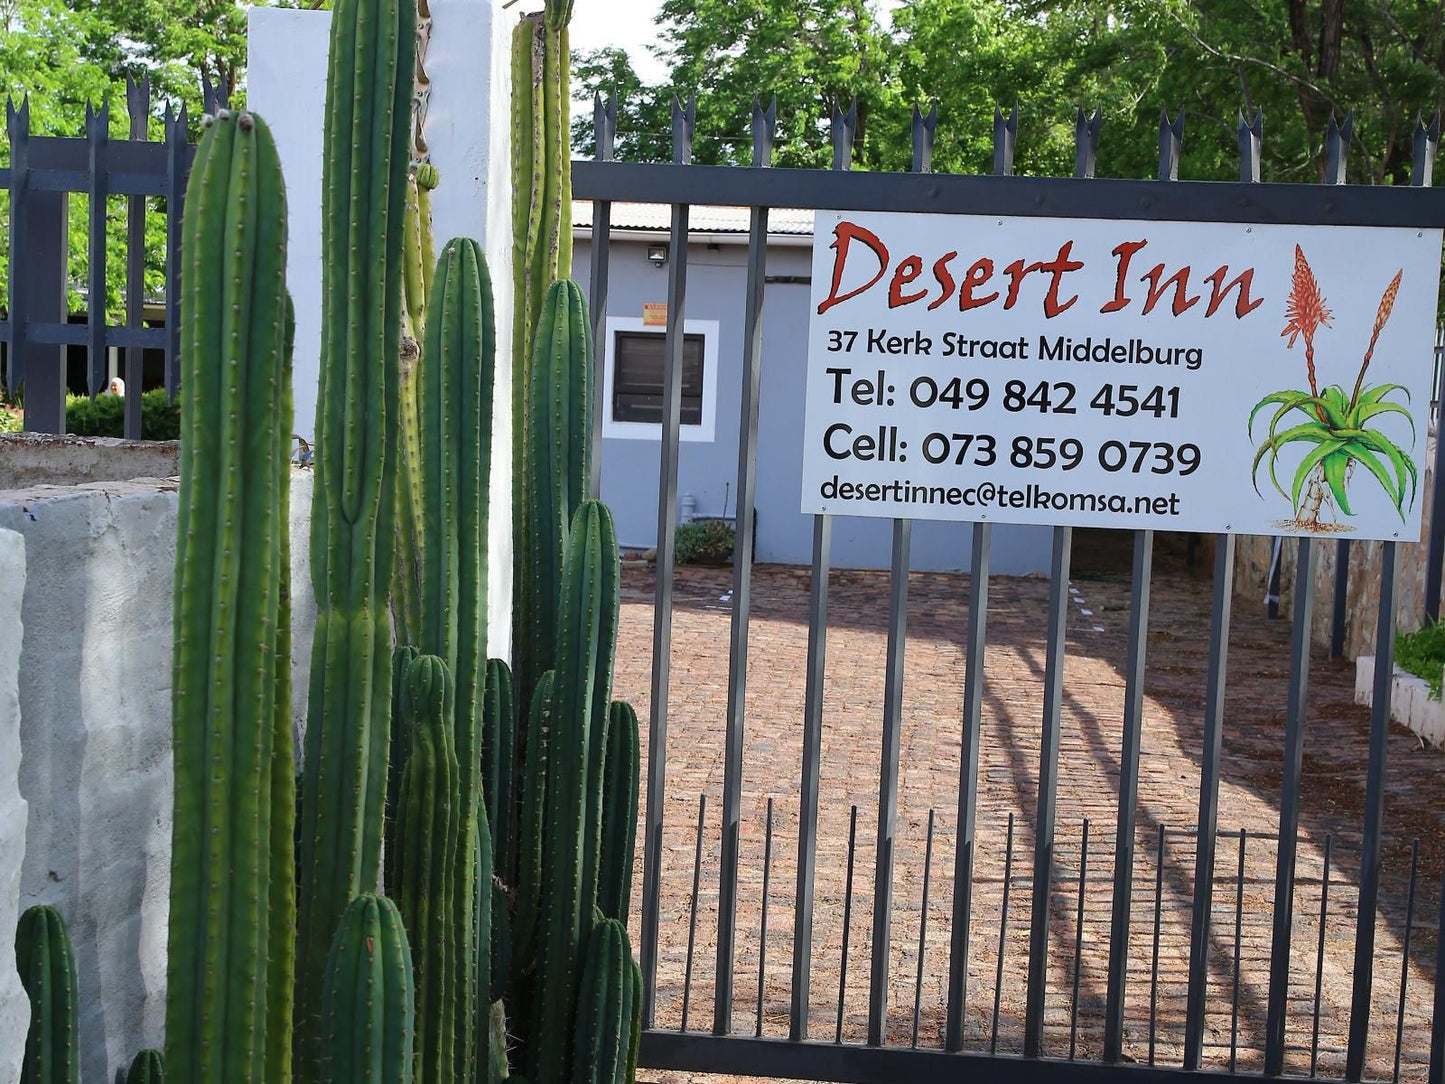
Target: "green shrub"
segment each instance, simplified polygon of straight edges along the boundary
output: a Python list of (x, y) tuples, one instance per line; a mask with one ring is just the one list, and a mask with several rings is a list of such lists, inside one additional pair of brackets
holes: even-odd
[(18, 432), (23, 430), (23, 414), (0, 405), (0, 434)]
[[(120, 438), (124, 436), (124, 397), (104, 393), (93, 400), (84, 396), (67, 396), (66, 431), (72, 435)], [(180, 403), (168, 403), (166, 391), (161, 387), (142, 394), (142, 440), (174, 440), (180, 437)]]
[(735, 533), (733, 525), (723, 519), (702, 519), (677, 526), (675, 538), (675, 560), (681, 564), (725, 561), (733, 552), (735, 541)]
[(1395, 660), (1397, 665), (1407, 672), (1423, 679), (1428, 683), (1431, 699), (1440, 700), (1442, 693), (1442, 669), (1445, 665), (1445, 623), (1427, 623), (1417, 631), (1401, 634), (1397, 640)]

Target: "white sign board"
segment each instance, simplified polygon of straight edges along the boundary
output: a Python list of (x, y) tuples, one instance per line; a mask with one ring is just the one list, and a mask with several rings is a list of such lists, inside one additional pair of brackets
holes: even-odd
[(1262, 534), (1339, 534), (1349, 538), (1419, 539), (1443, 231), (1425, 229), (818, 212), (815, 232), (801, 506), (805, 513)]

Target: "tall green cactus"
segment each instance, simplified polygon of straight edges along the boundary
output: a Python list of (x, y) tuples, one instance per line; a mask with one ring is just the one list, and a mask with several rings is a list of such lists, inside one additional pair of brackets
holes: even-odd
[(383, 897), (367, 894), (357, 897), (345, 912), (333, 942), (324, 981), (322, 1010), (324, 1054), (322, 1062), (323, 1084), (411, 1084), (414, 1080), (415, 996), (412, 961), (407, 937), (395, 904)]
[(641, 998), (640, 982), (634, 972), (625, 926), (615, 919), (605, 919), (596, 924), (588, 940), (578, 994), (574, 1039), (572, 1082), (576, 1084), (627, 1084), (631, 1067), (633, 1019)]
[(453, 734), (455, 707), (453, 684), (445, 662), (434, 655), (418, 655), (407, 668), (401, 694), (402, 717), (410, 732), (410, 754), (403, 772), (397, 811), (396, 848), (392, 858), (396, 865), (397, 905), (412, 948), (419, 1029), (416, 1053), (416, 1084), (437, 1084), (454, 1079), (460, 983), (464, 954), (470, 947), (463, 937), (461, 916), (456, 913), (454, 892), (462, 841), (460, 827), (463, 790)]
[(556, 282), (548, 289), (540, 317), (531, 367), (527, 403), (527, 440), (522, 472), (525, 502), (520, 518), (525, 522), (525, 560), (517, 586), (515, 610), (523, 617), (516, 639), (518, 689), (529, 702), (539, 676), (554, 666), (562, 598), (563, 565), (571, 522), (586, 493), (589, 473), (593, 346), (585, 299), (579, 286), (571, 280)]
[[(513, 320), (512, 360), (514, 436), (514, 464), (527, 462), (530, 426), (544, 417), (532, 414), (528, 406), (534, 345), (545, 298), (552, 282), (570, 277), (572, 264), (569, 45), (570, 0), (547, 0), (545, 11), (523, 17), (514, 31), (512, 46)], [(526, 637), (538, 615), (528, 604), (532, 537), (527, 472), (517, 471), (513, 481), (514, 533), (514, 582), (518, 604), (514, 606), (514, 642), (517, 646), (516, 676), (520, 702), (525, 708), (546, 665), (531, 665)]]
[[(332, 936), (350, 899), (375, 886), (380, 867), (390, 722), (391, 634), (387, 595), (392, 583), (398, 433), (403, 224), (416, 42), (415, 0), (336, 0), (332, 14), (323, 160), (322, 255), (322, 337), (311, 555), (318, 610), (313, 652), (301, 809), (297, 1004), (316, 1007)], [(318, 1022), (313, 1009), (298, 1016), (296, 1074), (300, 1082), (319, 1076)]]
[(166, 1084), (163, 1058), (159, 1050), (147, 1049), (137, 1053), (132, 1061), (124, 1078), (126, 1084)]
[(76, 972), (65, 922), (53, 907), (38, 905), (21, 914), (16, 933), (16, 966), (30, 1003), (30, 1018), (19, 1084), (79, 1084), (78, 1027), (78, 1002)]
[(174, 618), (173, 707), (175, 802), (169, 929), (166, 1060), (177, 1077), (196, 1082), (283, 1078), (291, 1028), (290, 961), (294, 950), (291, 846), (294, 785), (290, 711), (289, 607), (279, 586), (287, 575), (290, 422), (289, 303), (285, 290), (286, 204), (277, 151), (264, 123), (254, 115), (222, 113), (206, 128), (188, 184), (184, 230), (186, 313), (181, 340), (188, 394), (183, 399), (181, 473)]
[(601, 854), (597, 906), (606, 917), (626, 922), (630, 905), (640, 780), (639, 729), (636, 713), (630, 704), (615, 700), (610, 707), (604, 763)]
[(601, 502), (587, 501), (579, 508), (570, 532), (558, 633), (556, 687), (548, 744), (542, 891), (537, 948), (537, 979), (534, 993), (530, 1080), (535, 1084), (557, 1084), (566, 1079), (571, 1044), (558, 1040), (567, 1035), (574, 1023), (577, 972), (595, 912), (597, 854), (600, 838), (600, 796), (590, 784), (599, 776), (603, 748), (598, 736), (605, 725), (618, 607), (618, 552), (611, 514)]
[(482, 792), (493, 837), (496, 875), (509, 879), (513, 867), (510, 859), (514, 793), (513, 788), (515, 717), (516, 711), (511, 670), (502, 659), (488, 659), (484, 689), (481, 752)]

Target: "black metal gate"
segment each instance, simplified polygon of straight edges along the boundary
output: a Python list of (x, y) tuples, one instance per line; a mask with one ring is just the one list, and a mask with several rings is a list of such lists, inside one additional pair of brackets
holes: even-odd
[[(1445, 201), (1429, 187), (1440, 121), (1415, 126), (1412, 190), (1343, 186), (1350, 123), (1329, 129), (1327, 186), (1259, 184), (1261, 120), (1239, 122), (1240, 184), (1177, 181), (1183, 118), (1160, 122), (1159, 181), (1093, 180), (1101, 117), (1078, 114), (1074, 179), (1011, 177), (1018, 117), (994, 117), (994, 176), (942, 176), (929, 173), (936, 114), (914, 116), (911, 174), (849, 173), (856, 112), (833, 112), (834, 170), (770, 169), (776, 111), (754, 108), (752, 168), (690, 165), (695, 109), (674, 103), (672, 163), (613, 162), (616, 108), (596, 105), (597, 160), (574, 162), (574, 195), (594, 202), (590, 293), (598, 342), (606, 328), (611, 210), (615, 200), (672, 206), (658, 514), (640, 948), (645, 985), (642, 1062), (647, 1068), (851, 1082), (986, 1078), (1083, 1079), (1128, 1072), (1141, 1081), (1216, 1072), (1445, 1081), (1445, 944), (1434, 916), (1438, 870), (1421, 869), (1417, 839), (1407, 868), (1386, 870), (1382, 856), (1396, 593), (1396, 543), (1384, 543), (1363, 823), (1351, 839), (1311, 839), (1301, 855), (1300, 816), (1312, 615), (1311, 539), (1299, 541), (1275, 834), (1219, 824), (1225, 692), (1236, 548), (1234, 536), (1215, 538), (1212, 612), (1208, 626), (1199, 771), (1195, 824), (1137, 824), (1154, 534), (1134, 531), (1115, 824), (1056, 823), (1073, 530), (1054, 527), (1046, 622), (1037, 780), (1030, 826), (979, 807), (992, 527), (973, 524), (961, 696), (957, 810), (929, 810), (925, 841), (899, 835), (899, 779), (911, 522), (894, 520), (876, 816), (871, 900), (866, 1031), (853, 1027), (846, 1006), (860, 810), (852, 806), (847, 847), (829, 851), (830, 880), (846, 856), (837, 991), (816, 989), (820, 776), (833, 519), (814, 517), (801, 758), (795, 805), (780, 814), (797, 847), (786, 1014), (767, 1013), (770, 888), (775, 860), (787, 867), (793, 847), (774, 846), (775, 801), (768, 799), (762, 851), (760, 924), (739, 937), (740, 882), (759, 879), (741, 863), (745, 700), (753, 584), (753, 517), (769, 208), (1358, 225), (1417, 225), (1445, 220)], [(733, 585), (719, 852), (716, 857), (716, 933), (709, 1027), (691, 1019), (700, 891), (712, 855), (705, 795), (695, 824), (664, 824), (674, 608), (682, 360), (690, 205), (749, 206)], [(908, 909), (921, 892), (916, 960), (895, 960), (897, 916), (905, 905), (895, 858), (901, 843), (924, 852), (922, 885), (909, 885)], [(951, 889), (946, 959), (927, 960), (930, 881)], [(1258, 966), (1263, 1026), (1241, 1034), (1241, 967)], [(664, 895), (665, 855), (675, 871), (691, 857), (691, 888)], [(1096, 954), (1102, 995), (1081, 1006), (1081, 973)], [(952, 879), (935, 877), (935, 838), (953, 837)], [(1382, 892), (1404, 919), (1376, 943)], [(1165, 875), (1187, 884), (1188, 907), (1165, 908)], [(911, 1015), (890, 1014), (890, 987), (912, 985)], [(603, 396), (597, 395), (593, 462), (600, 471)], [(1269, 950), (1241, 964), (1246, 928)], [(1330, 1011), (1328, 993), (1347, 984), (1348, 1010)], [(1028, 913), (1010, 913), (1010, 896), (1027, 890)], [(740, 987), (756, 990), (756, 1006), (737, 1003)], [(1352, 960), (1337, 975), (1326, 957)]]

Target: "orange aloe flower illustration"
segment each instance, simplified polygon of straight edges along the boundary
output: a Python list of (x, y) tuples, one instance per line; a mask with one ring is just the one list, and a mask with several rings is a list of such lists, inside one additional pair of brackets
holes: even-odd
[(1331, 326), (1332, 312), (1326, 307), (1315, 276), (1300, 247), (1297, 243), (1291, 289), (1286, 306), (1287, 325), (1280, 335), (1289, 336), (1288, 347), (1293, 348), (1298, 337), (1303, 336), (1305, 343), (1308, 378), (1312, 394), (1319, 396), (1314, 359), (1314, 335), (1320, 325)]

